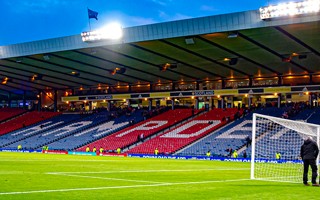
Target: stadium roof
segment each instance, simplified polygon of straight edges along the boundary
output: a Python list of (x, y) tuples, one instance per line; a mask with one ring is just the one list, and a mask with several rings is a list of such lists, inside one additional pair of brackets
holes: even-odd
[[(315, 15), (295, 17), (272, 20), (261, 20), (257, 10), (176, 21), (133, 27), (123, 29), (125, 35), (119, 40), (108, 40), (88, 43), (82, 41), (80, 33), (78, 35), (31, 42), (0, 47), (0, 78), (8, 78), (7, 84), (0, 84), (0, 91), (17, 93), (50, 89), (88, 88), (100, 86), (121, 84), (126, 85), (147, 84), (159, 82), (171, 82), (205, 80), (215, 80), (241, 78), (320, 74), (320, 36), (320, 15)], [(160, 72), (159, 67), (168, 63), (172, 66)], [(120, 73), (112, 74), (116, 68), (126, 69)]]

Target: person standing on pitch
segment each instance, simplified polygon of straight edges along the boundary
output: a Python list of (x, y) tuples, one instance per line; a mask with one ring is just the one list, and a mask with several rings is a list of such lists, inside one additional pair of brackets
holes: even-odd
[(300, 155), (303, 161), (304, 167), (303, 177), (303, 181), (304, 185), (309, 186), (308, 179), (308, 174), (309, 166), (311, 166), (312, 172), (312, 186), (319, 186), (316, 181), (317, 175), (317, 168), (316, 161), (319, 151), (319, 149), (317, 143), (311, 138), (313, 137), (307, 137), (309, 138), (305, 139), (303, 144), (301, 147)]

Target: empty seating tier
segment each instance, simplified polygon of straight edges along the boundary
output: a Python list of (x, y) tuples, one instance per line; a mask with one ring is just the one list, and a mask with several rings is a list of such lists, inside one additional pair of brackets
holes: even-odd
[[(141, 122), (135, 125), (136, 126), (131, 126), (123, 130), (108, 136), (104, 138), (92, 143), (87, 145), (92, 149), (94, 147), (99, 148), (101, 147), (107, 150), (112, 151), (118, 148), (122, 148), (121, 149), (139, 141), (138, 139), (142, 133), (144, 138), (151, 136), (159, 131), (171, 126), (185, 119), (186, 119), (192, 115), (192, 109), (176, 109), (174, 110), (170, 110), (166, 112), (147, 120)], [(82, 147), (77, 150), (84, 151), (86, 146)]]
[(233, 119), (238, 110), (233, 108), (231, 109), (214, 109), (187, 122), (174, 129), (168, 131), (154, 138), (147, 141), (136, 147), (129, 150), (128, 153), (137, 153), (152, 154), (156, 148), (159, 150), (159, 153), (166, 154), (170, 154), (195, 141), (203, 137), (209, 133), (227, 123), (228, 121)]

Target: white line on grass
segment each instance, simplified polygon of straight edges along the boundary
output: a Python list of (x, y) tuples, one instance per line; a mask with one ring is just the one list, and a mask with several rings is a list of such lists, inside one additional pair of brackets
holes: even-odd
[(113, 178), (101, 177), (87, 176), (79, 175), (63, 174), (54, 174), (57, 175), (66, 176), (77, 177), (88, 178), (97, 179), (112, 180), (124, 181), (131, 182), (139, 182), (150, 183), (154, 183), (158, 184), (161, 183), (165, 183), (163, 182), (157, 182), (151, 181), (137, 180), (125, 179)]
[(61, 192), (80, 191), (99, 190), (112, 189), (131, 188), (150, 187), (168, 186), (175, 185), (183, 185), (198, 184), (217, 183), (225, 182), (229, 182), (246, 181), (251, 179), (235, 179), (234, 180), (230, 180), (210, 181), (206, 181), (192, 182), (188, 182), (168, 183), (157, 184), (147, 185), (141, 185), (121, 186), (113, 186), (105, 187), (85, 188), (73, 188), (67, 189), (47, 190), (38, 190), (32, 191), (12, 192), (4, 192), (0, 193), (0, 195), (12, 195), (23, 194), (42, 193), (46, 193)]
[(226, 171), (233, 170), (231, 171), (245, 170), (249, 170), (250, 168), (211, 168), (209, 169), (192, 169), (174, 170), (170, 169), (164, 170), (135, 170), (117, 171), (109, 171), (91, 172), (93, 171), (87, 172), (49, 172), (46, 174), (105, 174), (122, 173), (139, 173), (158, 172), (188, 172), (197, 171), (195, 172), (204, 171)]

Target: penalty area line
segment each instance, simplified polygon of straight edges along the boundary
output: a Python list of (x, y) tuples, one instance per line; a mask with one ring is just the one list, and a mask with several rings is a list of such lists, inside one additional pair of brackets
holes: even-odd
[(0, 195), (12, 195), (25, 194), (44, 193), (63, 192), (81, 191), (100, 190), (113, 189), (132, 188), (151, 187), (169, 186), (174, 185), (181, 185), (198, 184), (217, 183), (231, 182), (246, 181), (251, 180), (249, 179), (235, 179), (233, 180), (224, 180), (208, 181), (188, 182), (184, 182), (170, 183), (166, 183), (143, 185), (139, 185), (119, 186), (111, 186), (105, 187), (85, 188), (72, 188), (66, 189), (46, 190), (38, 190), (30, 191), (10, 192), (1, 192)]

